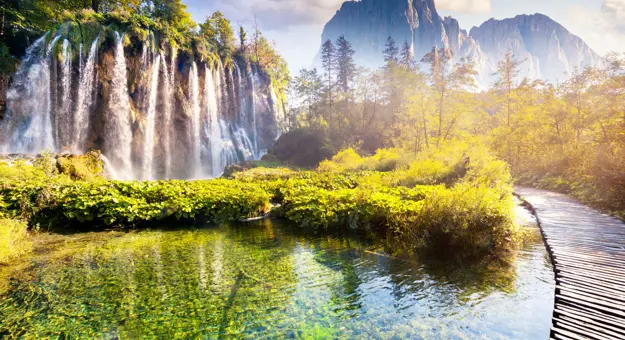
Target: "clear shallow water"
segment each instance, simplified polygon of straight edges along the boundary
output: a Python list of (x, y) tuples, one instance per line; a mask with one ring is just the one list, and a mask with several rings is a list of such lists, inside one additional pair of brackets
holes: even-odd
[(304, 235), (270, 219), (240, 226), (207, 227), (196, 231), (183, 230), (153, 231), (126, 234), (108, 233), (61, 236), (42, 241), (49, 253), (36, 253), (31, 260), (36, 265), (21, 271), (20, 280), (13, 280), (8, 292), (0, 297), (0, 338), (3, 331), (28, 337), (119, 338), (234, 338), (380, 339), (437, 338), (542, 339), (548, 337), (553, 303), (553, 274), (543, 246), (539, 241), (520, 251), (509, 266), (498, 263), (466, 264), (441, 260), (432, 255), (428, 259), (396, 258), (388, 255), (375, 243), (350, 237)]

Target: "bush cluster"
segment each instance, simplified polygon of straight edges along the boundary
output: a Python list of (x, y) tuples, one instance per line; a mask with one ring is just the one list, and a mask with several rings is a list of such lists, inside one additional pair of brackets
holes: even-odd
[(58, 227), (86, 226), (90, 227), (123, 226), (157, 221), (170, 218), (183, 219), (191, 219), (202, 217), (218, 223), (259, 215), (268, 211), (270, 196), (260, 187), (252, 184), (231, 180), (131, 182), (110, 181), (100, 177), (89, 180), (73, 180), (66, 174), (49, 174), (40, 169), (22, 163), (12, 165), (0, 164), (0, 210), (7, 216), (24, 218), (34, 225)]
[(511, 218), (512, 204), (510, 177), (507, 165), (478, 148), (459, 148), (451, 156), (446, 153), (429, 155), (425, 160), (415, 159), (407, 161), (395, 151), (383, 150), (374, 156), (362, 158), (352, 150), (343, 151), (314, 171), (298, 171), (282, 168), (258, 168), (232, 174), (232, 178), (201, 181), (160, 181), (132, 182), (110, 181), (98, 176), (76, 177), (73, 171), (50, 173), (48, 162), (41, 161), (35, 167), (24, 164), (0, 165), (0, 212), (9, 217), (18, 217), (29, 221), (31, 225), (44, 225), (69, 227), (84, 226), (96, 228), (145, 224), (167, 219), (192, 219), (200, 217), (217, 223), (264, 215), (270, 210), (271, 202), (275, 203), (274, 216), (284, 218), (304, 228), (315, 229), (350, 229), (381, 234), (407, 250), (423, 247), (452, 247), (467, 252), (482, 252), (506, 247), (514, 243), (517, 232)]

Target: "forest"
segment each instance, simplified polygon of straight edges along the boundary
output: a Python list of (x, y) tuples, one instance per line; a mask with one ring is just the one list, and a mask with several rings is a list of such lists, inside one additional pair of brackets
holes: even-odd
[[(399, 46), (390, 36), (380, 59), (386, 63), (379, 69), (373, 70), (361, 67), (354, 62), (355, 51), (344, 37), (323, 43), (320, 68), (303, 69), (293, 78), (290, 91), (292, 95), (290, 120), (291, 132), (278, 141), (274, 149), (284, 161), (306, 166), (323, 159), (343, 148), (352, 147), (365, 156), (381, 148), (396, 148), (413, 155), (458, 142), (483, 145), (509, 164), (516, 183), (540, 187), (572, 194), (586, 203), (623, 217), (624, 206), (625, 178), (622, 170), (625, 165), (625, 55), (614, 53), (606, 55), (602, 66), (572, 70), (563, 83), (553, 84), (540, 80), (520, 79), (518, 75), (524, 61), (508, 53), (497, 66), (497, 80), (488, 91), (477, 91), (474, 81), (475, 72), (470, 60), (462, 60), (454, 64), (450, 50), (436, 49), (421, 57), (412, 55), (410, 46), (407, 42)], [(315, 148), (302, 152), (309, 157), (302, 159), (290, 146), (297, 148)]]

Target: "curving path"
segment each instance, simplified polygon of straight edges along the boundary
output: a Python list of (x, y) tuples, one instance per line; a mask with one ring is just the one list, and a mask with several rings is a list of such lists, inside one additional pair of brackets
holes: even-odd
[(551, 333), (551, 339), (625, 339), (625, 224), (619, 220), (592, 209), (565, 195), (531, 188), (517, 187), (514, 191), (535, 210), (544, 240), (554, 266), (556, 282), (555, 301)]

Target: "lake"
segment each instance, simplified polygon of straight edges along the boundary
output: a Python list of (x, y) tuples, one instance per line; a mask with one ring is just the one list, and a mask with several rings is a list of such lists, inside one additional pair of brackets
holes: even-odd
[(355, 235), (308, 234), (275, 219), (233, 225), (171, 228), (153, 231), (88, 233), (69, 235), (43, 234), (36, 236), (35, 253), (13, 268), (4, 268), (4, 274), (13, 276), (0, 299), (0, 334), (31, 338), (56, 337), (120, 339), (137, 338), (213, 338), (396, 339), (416, 338), (491, 339), (543, 339), (549, 337), (554, 291), (553, 271), (543, 244), (539, 239), (528, 244), (507, 262), (482, 260), (478, 263), (451, 259), (441, 255), (394, 256), (386, 252), (383, 243)]

